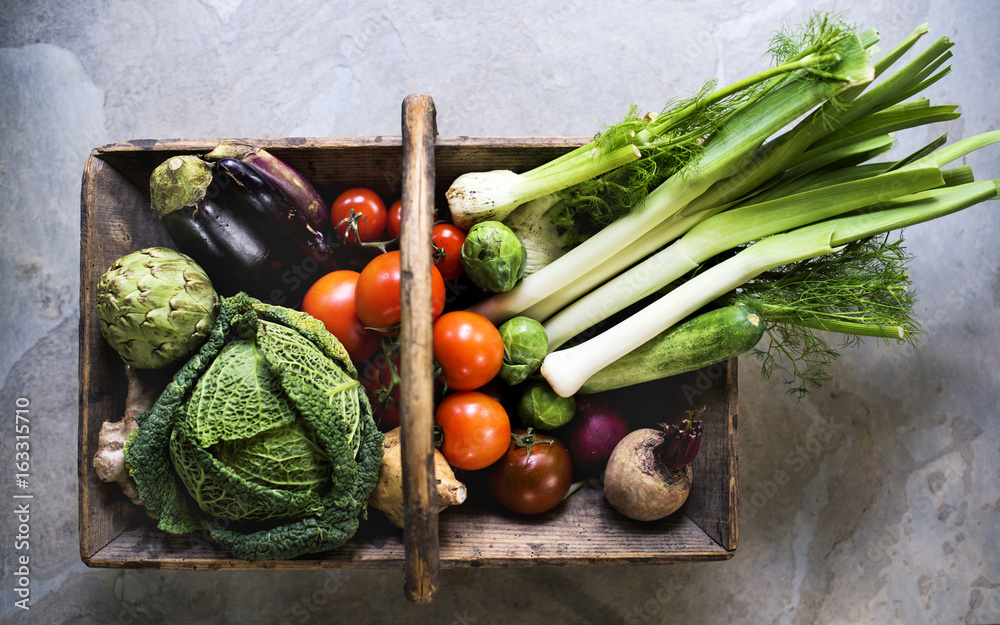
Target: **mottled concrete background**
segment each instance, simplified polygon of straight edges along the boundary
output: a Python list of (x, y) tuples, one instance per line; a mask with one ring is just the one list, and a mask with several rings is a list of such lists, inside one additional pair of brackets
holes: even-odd
[[(740, 474), (743, 515), (739, 550), (730, 562), (662, 567), (446, 571), (439, 599), (432, 607), (410, 606), (402, 596), (400, 572), (146, 572), (86, 569), (78, 557), (76, 469), (79, 194), (82, 165), (92, 146), (139, 138), (399, 134), (400, 102), (412, 91), (434, 95), (441, 134), (588, 135), (635, 104), (651, 109), (713, 77), (728, 82), (763, 66), (761, 55), (774, 28), (832, 3), (802, 0), (622, 2), (364, 2), (271, 3), (260, 0), (186, 0), (157, 3), (44, 0), (5, 4), (0, 17), (0, 405), (3, 411), (0, 487), (0, 549), (4, 557), (0, 620), (11, 623), (262, 622), (442, 623), (995, 623), (1000, 621), (1000, 432), (999, 421), (1000, 204), (992, 203), (906, 232), (925, 335), (919, 358), (900, 348), (871, 345), (844, 353), (827, 385), (796, 405), (778, 384), (762, 383), (752, 359), (741, 362)], [(862, 25), (878, 27), (888, 47), (921, 22), (957, 41), (953, 74), (929, 92), (935, 104), (959, 103), (964, 117), (948, 126), (951, 140), (1000, 127), (997, 74), (1000, 13), (992, 0), (840, 0), (835, 7)], [(30, 398), (32, 422), (31, 610), (14, 607), (13, 412), (18, 397)], [(966, 159), (983, 178), (1000, 177), (1000, 147)], [(940, 133), (939, 128), (909, 134), (900, 143), (915, 147)]]

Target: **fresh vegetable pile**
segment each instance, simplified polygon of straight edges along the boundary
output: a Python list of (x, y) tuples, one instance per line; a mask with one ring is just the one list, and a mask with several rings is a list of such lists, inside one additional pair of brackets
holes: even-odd
[[(590, 143), (527, 172), (469, 172), (452, 182), (433, 218), (433, 349), (439, 392), (434, 417), (440, 447), (436, 458), (440, 509), (466, 500), (465, 479), (480, 480), (499, 510), (532, 516), (553, 511), (582, 481), (603, 488), (612, 513), (646, 522), (678, 511), (697, 479), (690, 470), (704, 432), (695, 415), (667, 405), (637, 428), (603, 392), (690, 372), (750, 352), (758, 353), (765, 377), (782, 371), (798, 396), (821, 383), (838, 351), (827, 341), (839, 335), (847, 346), (868, 337), (914, 345), (919, 333), (902, 240), (888, 234), (998, 197), (998, 180), (976, 182), (969, 167), (948, 164), (1000, 139), (1000, 130), (949, 144), (944, 137), (903, 158), (881, 161), (899, 131), (957, 118), (954, 106), (934, 106), (918, 95), (946, 75), (951, 43), (944, 37), (893, 69), (927, 31), (923, 26), (883, 54), (875, 31), (856, 31), (835, 19), (818, 17), (773, 39), (773, 67), (722, 88), (711, 82), (692, 98), (670, 102), (659, 114), (640, 115), (637, 108)], [(127, 466), (141, 500), (167, 532), (204, 529), (240, 559), (280, 558), (335, 548), (353, 535), (368, 503), (402, 526), (402, 484), (399, 449), (400, 202), (363, 187), (337, 190), (330, 205), (301, 174), (255, 145), (229, 140), (207, 154), (172, 156), (151, 176), (151, 203), (178, 250), (142, 250), (117, 262), (98, 290), (103, 334), (131, 367), (176, 367), (174, 379), (153, 406), (119, 429), (128, 436), (123, 461), (108, 451), (100, 457), (109, 481), (127, 482), (118, 465)]]

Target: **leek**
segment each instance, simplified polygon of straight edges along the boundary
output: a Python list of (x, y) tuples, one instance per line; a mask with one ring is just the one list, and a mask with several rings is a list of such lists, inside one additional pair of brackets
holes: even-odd
[(764, 272), (786, 265), (837, 252), (852, 242), (940, 217), (997, 197), (1000, 181), (991, 180), (912, 195), (910, 199), (890, 200), (886, 209), (872, 211), (862, 211), (822, 221), (764, 238), (679, 285), (667, 294), (604, 332), (576, 346), (550, 353), (543, 362), (541, 373), (560, 396), (571, 396), (595, 373), (707, 304), (738, 288)]
[(545, 326), (551, 351), (594, 324), (667, 286), (718, 254), (757, 239), (902, 196), (944, 185), (944, 179), (939, 169), (932, 167), (908, 169), (850, 182), (826, 186), (777, 199), (728, 210), (703, 221), (666, 248), (580, 299), (551, 319)]

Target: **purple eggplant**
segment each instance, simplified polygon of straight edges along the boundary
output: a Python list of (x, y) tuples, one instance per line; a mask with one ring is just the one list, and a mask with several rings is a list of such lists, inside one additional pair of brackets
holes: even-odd
[(216, 163), (216, 179), (226, 184), (241, 207), (257, 218), (267, 231), (277, 237), (276, 245), (290, 248), (290, 254), (297, 254), (300, 259), (313, 259), (319, 267), (331, 272), (337, 269), (334, 251), (323, 234), (312, 228), (279, 190), (253, 166), (245, 162), (230, 158), (224, 158)]
[(231, 296), (240, 290), (265, 301), (272, 301), (274, 292), (281, 289), (285, 262), (279, 250), (270, 242), (252, 216), (240, 208), (229, 184), (225, 184), (214, 175), (211, 164), (195, 156), (184, 155), (170, 158), (154, 170), (150, 182), (151, 201), (154, 211), (172, 239), (178, 250), (190, 256), (206, 270), (219, 294)]
[(281, 192), (315, 231), (325, 233), (330, 230), (329, 211), (319, 193), (306, 177), (283, 161), (262, 148), (242, 140), (225, 140), (204, 157), (209, 160), (214, 161), (231, 158), (250, 164)]

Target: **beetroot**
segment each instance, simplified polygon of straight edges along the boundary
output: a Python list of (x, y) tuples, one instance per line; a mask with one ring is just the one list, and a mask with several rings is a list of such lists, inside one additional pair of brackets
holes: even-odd
[(604, 477), (604, 491), (606, 499), (613, 508), (627, 517), (641, 521), (651, 521), (661, 519), (676, 511), (687, 499), (692, 483), (692, 471), (689, 465), (696, 455), (700, 446), (702, 431), (701, 421), (684, 420), (679, 428), (673, 425), (660, 425), (657, 429), (645, 428), (632, 432), (619, 442), (608, 461)]
[(603, 469), (617, 443), (628, 434), (630, 428), (624, 417), (604, 399), (590, 396), (580, 396), (577, 400), (577, 413), (570, 425), (570, 430), (566, 438), (567, 444), (573, 463), (575, 475), (597, 474)]

